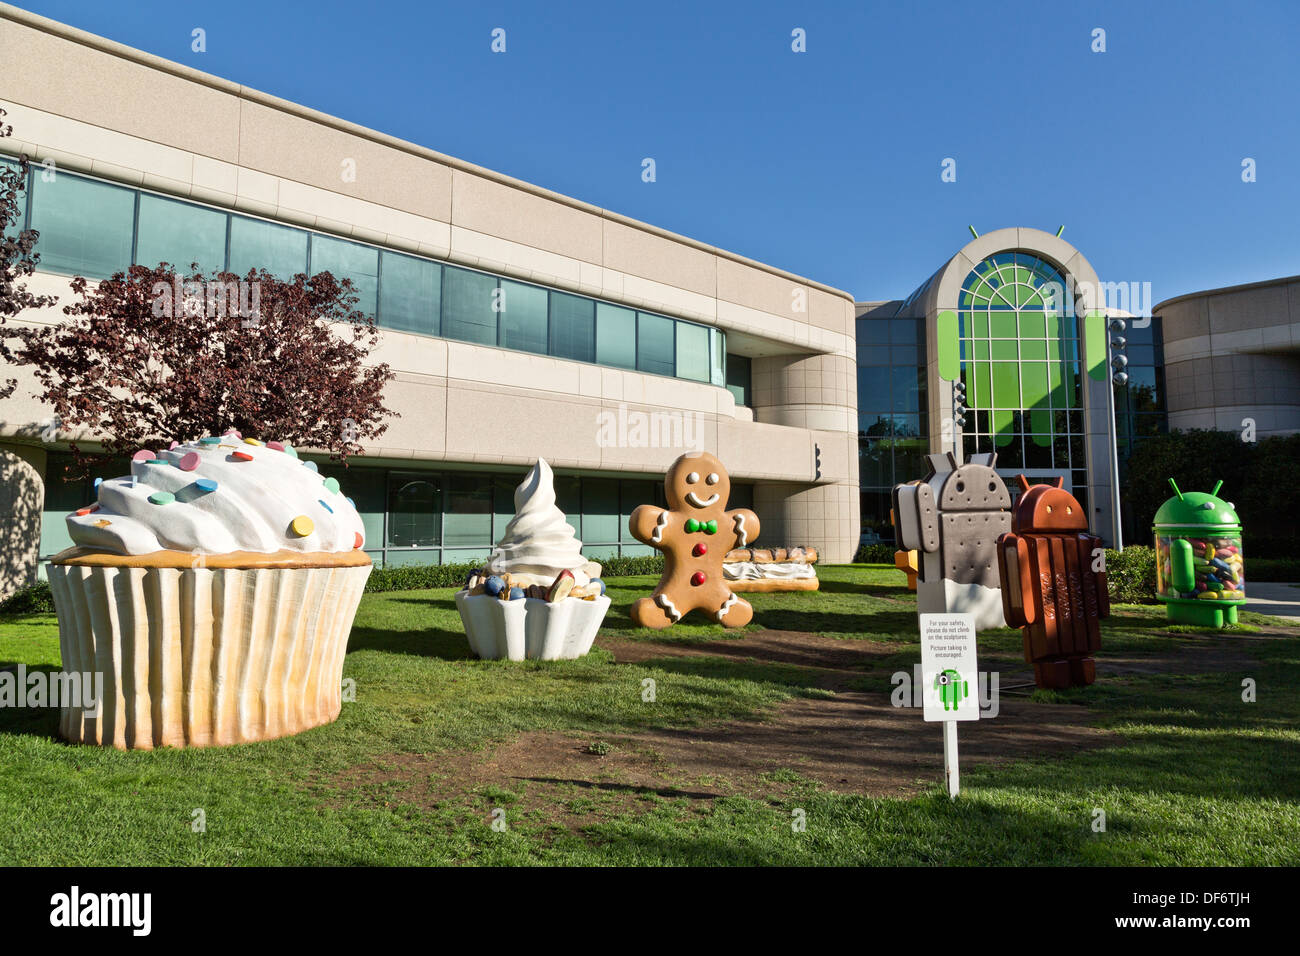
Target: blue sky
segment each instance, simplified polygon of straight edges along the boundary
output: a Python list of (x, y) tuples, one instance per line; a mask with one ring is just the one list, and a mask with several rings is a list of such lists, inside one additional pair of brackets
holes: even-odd
[[(982, 232), (1010, 224), (1058, 229), (1088, 257), (1104, 280), (1152, 282), (1153, 301), (1207, 288), (1300, 273), (1300, 2), (1259, 2), (967, 3), (649, 3), (221, 2), (28, 2), (21, 6), (71, 25), (845, 289), (862, 299), (904, 297), (969, 239), (968, 223)], [(1242, 183), (1240, 165), (1247, 156), (1257, 161), (1257, 182)], [(507, 53), (490, 52), (491, 30), (505, 28)], [(656, 159), (657, 182), (641, 182), (642, 158)], [(940, 182), (943, 159), (957, 160), (957, 182)], [(791, 30), (806, 30), (807, 53), (791, 52)], [(194, 27), (206, 30), (207, 52), (190, 51)], [(1106, 53), (1092, 53), (1092, 30), (1106, 30)]]

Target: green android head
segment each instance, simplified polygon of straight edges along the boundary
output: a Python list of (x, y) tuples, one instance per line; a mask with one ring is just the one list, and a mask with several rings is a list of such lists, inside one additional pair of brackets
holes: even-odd
[(1157, 528), (1222, 528), (1226, 526), (1240, 529), (1240, 522), (1233, 504), (1216, 496), (1223, 482), (1218, 482), (1211, 493), (1192, 492), (1182, 493), (1173, 478), (1169, 478), (1170, 484), (1177, 495), (1165, 502), (1156, 513), (1154, 523)]

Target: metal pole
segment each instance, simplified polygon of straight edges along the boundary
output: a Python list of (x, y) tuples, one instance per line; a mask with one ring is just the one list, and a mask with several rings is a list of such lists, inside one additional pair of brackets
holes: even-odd
[(1114, 393), (1115, 386), (1110, 324), (1111, 318), (1107, 317), (1107, 378), (1106, 383), (1109, 418), (1109, 477), (1112, 514), (1112, 538), (1114, 550), (1122, 552), (1123, 548), (1118, 459), (1117, 430), (1117, 420)]
[(946, 781), (949, 797), (955, 799), (959, 792), (959, 766), (958, 759), (957, 720), (944, 720), (943, 724), (944, 728), (944, 759)]

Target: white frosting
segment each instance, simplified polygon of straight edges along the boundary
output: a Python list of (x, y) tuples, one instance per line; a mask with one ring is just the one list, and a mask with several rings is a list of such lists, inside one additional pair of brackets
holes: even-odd
[(806, 563), (798, 562), (766, 563), (744, 562), (724, 562), (723, 567), (724, 578), (728, 580), (755, 580), (770, 579), (793, 580), (814, 579), (816, 575), (814, 566)]
[[(346, 552), (355, 549), (358, 534), (365, 535), (361, 518), (345, 494), (327, 487), (323, 477), (292, 454), (225, 435), (219, 443), (189, 443), (156, 452), (155, 458), (167, 464), (132, 461), (130, 476), (103, 480), (98, 489), (98, 507), (86, 514), (67, 516), (68, 531), (77, 546), (123, 555), (144, 555), (164, 549), (199, 554), (221, 554), (237, 551), (269, 553), (285, 550), (303, 552)], [(298, 517), (310, 518), (311, 532), (301, 536), (292, 526)], [(194, 470), (182, 470), (179, 463), (190, 453), (196, 454), (199, 462)], [(175, 496), (174, 500), (159, 504), (148, 499), (161, 491)], [(201, 480), (216, 482), (214, 490), (205, 490), (197, 484)], [(237, 460), (231, 456), (237, 451), (251, 456), (251, 460)]]
[(739, 603), (740, 600), (734, 593), (729, 595), (724, 603), (717, 613), (717, 619), (722, 623), (728, 611), (735, 605)]
[(572, 571), (577, 585), (583, 585), (600, 574), (600, 565), (589, 561), (581, 554), (582, 544), (556, 504), (553, 472), (545, 460), (539, 460), (514, 492), (515, 513), (490, 556), (487, 567), (490, 572), (498, 574), (509, 572), (515, 585), (525, 586), (531, 584), (551, 585), (562, 570)]

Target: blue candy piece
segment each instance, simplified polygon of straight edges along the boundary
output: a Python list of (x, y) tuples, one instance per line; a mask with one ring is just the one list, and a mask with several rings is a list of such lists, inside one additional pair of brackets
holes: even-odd
[(606, 586), (604, 580), (599, 578), (592, 579), (590, 583), (599, 585), (600, 591), (601, 596), (605, 595), (606, 591)]
[(316, 462), (309, 460), (303, 460), (303, 465), (313, 472), (318, 471), (318, 466)]
[(96, 477), (93, 482), (93, 485), (96, 490), (99, 488), (103, 481), (102, 477)]
[(327, 510), (328, 512), (333, 513), (333, 509), (323, 500), (319, 500), (319, 504)]
[(1231, 568), (1224, 560), (1217, 558), (1211, 560), (1210, 564), (1230, 575), (1233, 573)]
[(217, 490), (218, 484), (216, 480), (205, 478), (195, 480), (194, 484), (198, 489), (204, 492), (209, 493), (213, 492)]
[(499, 596), (505, 588), (505, 582), (500, 576), (492, 575), (485, 581), (485, 589), (486, 593), (494, 597)]
[(516, 600), (524, 598), (524, 592), (522, 588), (516, 587), (511, 587), (509, 596), (510, 600)]

